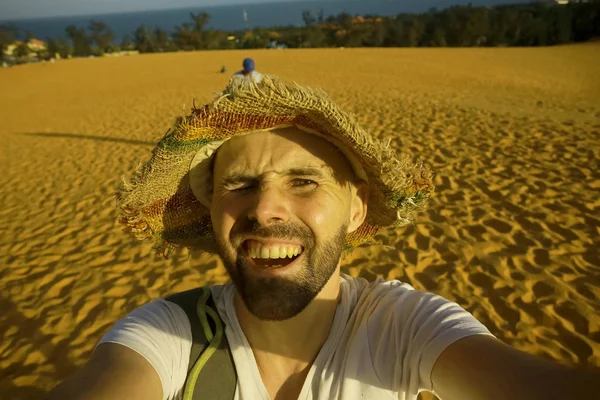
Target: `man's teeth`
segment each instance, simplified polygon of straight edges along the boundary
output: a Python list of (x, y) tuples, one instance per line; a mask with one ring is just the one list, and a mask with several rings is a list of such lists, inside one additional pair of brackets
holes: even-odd
[(260, 244), (256, 243), (249, 244), (248, 252), (250, 257), (254, 258), (269, 259), (290, 258), (298, 255), (302, 253), (302, 246), (291, 246), (287, 245), (283, 246), (264, 246)]

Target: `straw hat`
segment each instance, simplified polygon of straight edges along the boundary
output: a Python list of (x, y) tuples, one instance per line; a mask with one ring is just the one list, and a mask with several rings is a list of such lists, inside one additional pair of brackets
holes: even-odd
[(190, 115), (178, 118), (173, 126), (156, 146), (149, 161), (140, 168), (130, 180), (124, 180), (117, 194), (117, 205), (120, 210), (119, 221), (138, 238), (154, 240), (159, 251), (165, 256), (175, 247), (184, 246), (194, 250), (215, 251), (213, 233), (210, 216), (211, 168), (212, 156), (219, 146), (232, 137), (254, 132), (293, 126), (327, 139), (341, 150), (349, 160), (357, 176), (369, 183), (368, 213), (363, 224), (346, 238), (346, 247), (351, 248), (368, 241), (381, 229), (390, 226), (402, 226), (411, 222), (419, 211), (424, 210), (426, 201), (434, 190), (431, 171), (420, 163), (413, 163), (408, 155), (400, 158), (391, 148), (389, 143), (376, 140), (356, 122), (352, 116), (342, 111), (323, 92), (285, 83), (275, 76), (264, 76), (261, 84), (249, 80), (234, 80), (212, 103), (199, 108), (193, 108)]

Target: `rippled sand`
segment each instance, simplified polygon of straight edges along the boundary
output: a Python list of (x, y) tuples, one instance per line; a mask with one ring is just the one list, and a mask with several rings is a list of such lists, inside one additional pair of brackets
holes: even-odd
[(383, 232), (378, 238), (385, 246), (361, 246), (346, 262), (343, 270), (355, 276), (397, 278), (456, 301), (474, 314), (499, 338), (520, 349), (571, 364), (600, 365), (600, 78), (595, 67), (600, 64), (600, 44), (562, 47), (530, 49), (329, 49), (325, 50), (179, 53), (104, 59), (80, 59), (0, 70), (0, 141), (0, 288), (0, 392), (5, 399), (34, 399), (85, 363), (95, 343), (114, 321), (153, 298), (200, 285), (225, 282), (227, 273), (215, 258), (181, 253), (166, 261), (155, 257), (149, 243), (134, 241), (117, 227), (113, 196), (120, 175), (130, 173), (139, 160), (146, 160), (153, 146), (177, 116), (188, 111), (194, 98), (198, 105), (210, 100), (229, 78), (217, 72), (223, 64), (233, 73), (246, 55), (254, 57), (261, 72), (274, 73), (303, 84), (323, 88), (377, 136), (392, 138), (391, 145), (419, 156), (435, 169), (437, 190), (430, 209), (411, 227)]

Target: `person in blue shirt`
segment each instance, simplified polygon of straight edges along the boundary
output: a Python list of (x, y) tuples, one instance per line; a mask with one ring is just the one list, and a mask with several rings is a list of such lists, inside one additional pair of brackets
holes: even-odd
[(262, 74), (255, 70), (255, 61), (251, 58), (245, 58), (243, 61), (243, 69), (235, 73), (233, 77), (234, 78), (252, 79), (253, 81), (257, 83), (261, 82), (262, 78)]

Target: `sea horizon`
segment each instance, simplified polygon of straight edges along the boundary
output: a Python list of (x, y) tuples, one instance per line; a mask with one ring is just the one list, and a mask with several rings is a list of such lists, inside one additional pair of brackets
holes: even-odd
[(433, 8), (442, 9), (457, 5), (490, 6), (506, 4), (525, 3), (530, 1), (506, 0), (480, 0), (470, 1), (442, 0), (426, 0), (416, 3), (393, 0), (374, 0), (368, 1), (360, 0), (345, 2), (327, 0), (276, 3), (268, 2), (261, 3), (207, 6), (203, 7), (183, 7), (162, 9), (67, 16), (56, 16), (6, 20), (0, 20), (0, 24), (12, 24), (19, 29), (19, 38), (23, 39), (28, 31), (37, 38), (43, 40), (50, 38), (66, 38), (65, 28), (70, 25), (86, 28), (90, 20), (99, 20), (105, 22), (115, 33), (114, 43), (118, 43), (127, 35), (132, 35), (136, 28), (143, 24), (151, 28), (158, 27), (170, 33), (184, 22), (188, 22), (190, 13), (207, 12), (211, 17), (206, 29), (226, 31), (237, 31), (249, 29), (288, 26), (303, 26), (302, 12), (306, 10), (311, 11), (315, 16), (322, 10), (325, 17), (340, 14), (390, 16), (405, 13), (421, 13)]

